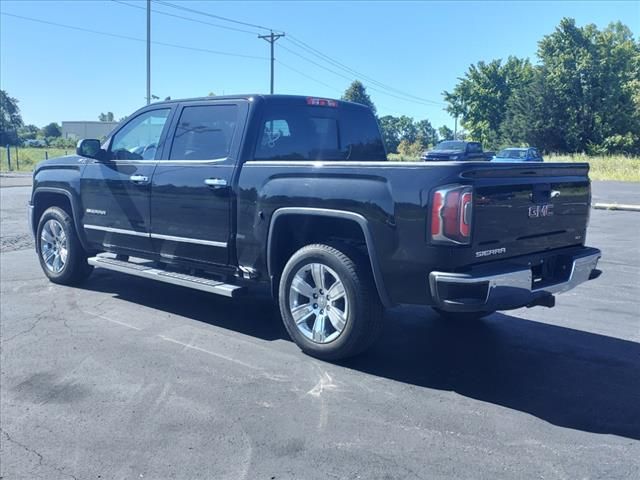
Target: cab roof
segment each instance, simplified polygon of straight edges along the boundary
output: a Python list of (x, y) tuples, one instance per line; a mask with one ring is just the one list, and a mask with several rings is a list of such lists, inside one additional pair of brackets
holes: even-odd
[(306, 103), (308, 98), (317, 98), (334, 101), (340, 104), (368, 108), (367, 106), (352, 102), (323, 97), (296, 95), (276, 94), (271, 95), (267, 94), (239, 94), (235, 95), (211, 96), (177, 99), (155, 102), (151, 104), (155, 106), (160, 105), (168, 105), (180, 103), (233, 100), (244, 100), (249, 101), (253, 99), (258, 99), (270, 103), (281, 103), (290, 102), (295, 103), (298, 101)]

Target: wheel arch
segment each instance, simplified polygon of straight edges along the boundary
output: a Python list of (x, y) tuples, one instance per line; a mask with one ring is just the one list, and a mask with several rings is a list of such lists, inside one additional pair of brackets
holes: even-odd
[(34, 209), (32, 219), (32, 231), (37, 233), (38, 224), (42, 215), (46, 209), (55, 206), (64, 210), (70, 215), (73, 220), (79, 240), (84, 249), (88, 250), (86, 240), (84, 236), (84, 231), (80, 228), (78, 212), (79, 212), (76, 199), (71, 192), (63, 188), (49, 187), (37, 187), (34, 191), (31, 201)]
[[(271, 291), (277, 297), (278, 280), (286, 261), (293, 252), (285, 248), (284, 253), (276, 247), (281, 236), (289, 233), (292, 222), (304, 219), (321, 220), (337, 227), (339, 231), (349, 239), (362, 242), (368, 256), (371, 270), (378, 295), (382, 304), (387, 307), (392, 305), (385, 287), (377, 256), (368, 222), (365, 217), (357, 213), (339, 210), (308, 207), (284, 207), (277, 210), (272, 214), (267, 237), (266, 254), (268, 274), (271, 281)], [(302, 234), (303, 242), (291, 240), (289, 245), (296, 249), (310, 243), (318, 243), (322, 240), (313, 235), (306, 236)]]

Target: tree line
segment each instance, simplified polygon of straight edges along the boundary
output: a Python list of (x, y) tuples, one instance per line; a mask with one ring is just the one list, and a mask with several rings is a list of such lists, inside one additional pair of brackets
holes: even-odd
[[(574, 19), (564, 18), (552, 33), (543, 37), (538, 43), (537, 62), (511, 56), (504, 61), (500, 59), (472, 64), (452, 90), (442, 92), (447, 105), (445, 110), (458, 119), (463, 129), (455, 137), (483, 142), (484, 148), (493, 150), (506, 146), (535, 146), (547, 152), (603, 154), (614, 153), (640, 154), (640, 45), (628, 27), (617, 21), (600, 31), (595, 25), (577, 26)], [(415, 156), (442, 140), (453, 139), (454, 133), (446, 126), (435, 128), (428, 119), (416, 120), (404, 115), (399, 116), (385, 115), (377, 119), (388, 152)], [(0, 90), (0, 144), (22, 144), (30, 140), (41, 139), (46, 142), (62, 142), (60, 128), (55, 122), (41, 128), (23, 124), (17, 100)], [(355, 80), (345, 91), (341, 99), (368, 105), (376, 115), (378, 111), (361, 81)], [(113, 112), (99, 115), (100, 121), (114, 121)]]
[(508, 145), (532, 145), (549, 152), (585, 152), (591, 154), (640, 153), (640, 43), (634, 39), (631, 30), (620, 22), (613, 23), (602, 30), (591, 24), (580, 28), (571, 18), (563, 18), (553, 33), (543, 37), (538, 44), (537, 63), (533, 64), (527, 59), (509, 57), (506, 61), (496, 60), (472, 65), (451, 92), (444, 92), (448, 113), (459, 117), (470, 138), (483, 142), (486, 148), (496, 148)]

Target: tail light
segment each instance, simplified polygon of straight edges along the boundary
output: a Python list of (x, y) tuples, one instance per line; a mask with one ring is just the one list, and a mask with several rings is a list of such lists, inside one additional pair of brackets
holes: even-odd
[(437, 243), (460, 244), (466, 245), (470, 243), (471, 235), (473, 200), (473, 191), (471, 186), (449, 186), (440, 188), (433, 193), (431, 212), (431, 240)]

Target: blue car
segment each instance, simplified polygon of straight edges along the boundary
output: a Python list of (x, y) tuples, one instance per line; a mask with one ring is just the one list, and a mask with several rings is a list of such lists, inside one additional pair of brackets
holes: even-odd
[(497, 162), (542, 162), (543, 158), (538, 149), (531, 147), (526, 147), (522, 148), (507, 148), (502, 150), (495, 155), (492, 161)]

